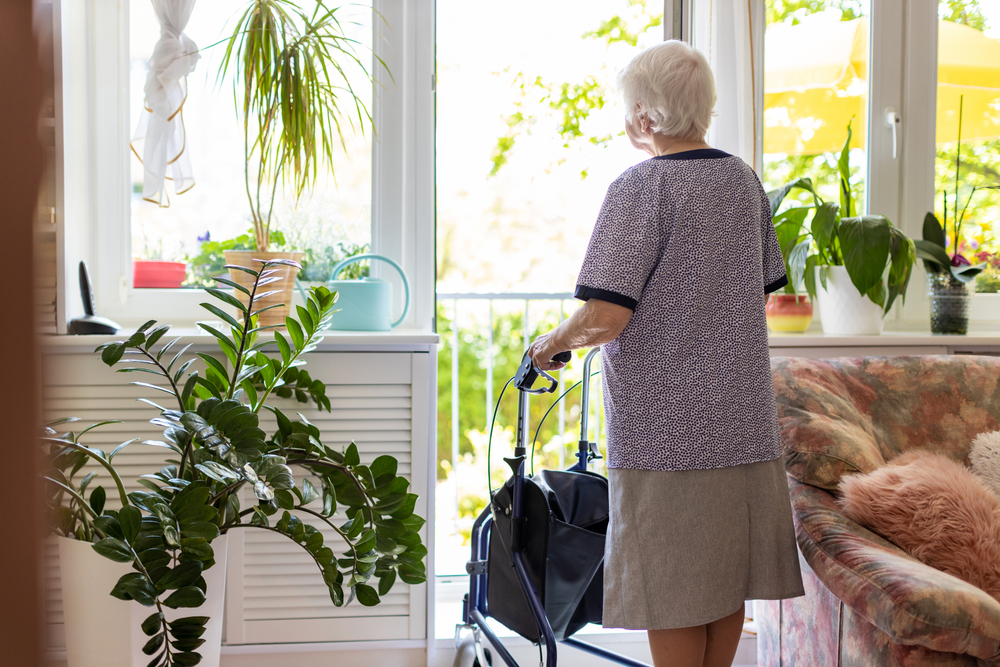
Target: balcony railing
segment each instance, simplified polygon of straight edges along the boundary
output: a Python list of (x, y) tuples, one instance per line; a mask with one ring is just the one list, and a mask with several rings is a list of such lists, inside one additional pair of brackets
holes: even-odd
[[(464, 428), (487, 429), (498, 398), (495, 387), (502, 386), (508, 377), (497, 377), (499, 356), (509, 370), (514, 353), (518, 361), (536, 334), (544, 333), (546, 322), (553, 326), (565, 320), (580, 304), (569, 292), (507, 292), (503, 293), (437, 293), (438, 308), (445, 325), (440, 328), (446, 348), (439, 367), (442, 386), (442, 403), (450, 397), (450, 408), (443, 405), (439, 409), (449, 412), (451, 477), (455, 475), (455, 467), (461, 459), (460, 445)], [(458, 537), (470, 529), (474, 517), (461, 516), (462, 494), (458, 480), (448, 478), (453, 489), (440, 488), (437, 498), (438, 531), (446, 533), (438, 542), (438, 574), (453, 574), (464, 570), (464, 561), (468, 555), (464, 548), (454, 554)], [(519, 318), (521, 349), (504, 348), (493, 338), (502, 317), (513, 323)], [(577, 435), (567, 436), (567, 401), (560, 401), (546, 423), (558, 422), (554, 430), (564, 444), (571, 440), (575, 450)], [(482, 401), (487, 424), (460, 424), (463, 407), (473, 400)], [(486, 391), (478, 391), (478, 396), (463, 395), (459, 375), (477, 374)], [(462, 338), (474, 337), (481, 353), (477, 364), (471, 368), (468, 359), (462, 368), (459, 361), (468, 342)], [(592, 401), (590, 421), (592, 438), (596, 439), (601, 427), (598, 401)], [(550, 459), (551, 466), (567, 467), (567, 446), (559, 446), (557, 459)], [(575, 369), (565, 380), (570, 384), (581, 371)], [(487, 463), (476, 458), (475, 466), (485, 471)], [(442, 384), (450, 377), (450, 395)], [(494, 436), (494, 458), (498, 458), (497, 440)], [(444, 426), (445, 414), (439, 414), (439, 425)], [(529, 423), (526, 429), (530, 434), (536, 426)], [(564, 372), (557, 375), (562, 387)], [(513, 331), (506, 331), (509, 338), (514, 339)], [(445, 369), (445, 363), (450, 364), (450, 375)], [(487, 496), (485, 487), (480, 496)]]

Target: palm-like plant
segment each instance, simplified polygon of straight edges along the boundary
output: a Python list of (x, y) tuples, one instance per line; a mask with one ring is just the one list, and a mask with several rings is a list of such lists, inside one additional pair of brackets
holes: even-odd
[[(397, 475), (397, 460), (385, 455), (364, 466), (354, 443), (342, 451), (323, 444), (320, 430), (300, 415), (294, 420), (266, 402), (271, 395), (294, 394), (300, 401), (311, 400), (321, 409), (331, 410), (322, 381), (303, 379), (303, 355), (316, 348), (333, 312), (337, 294), (322, 287), (313, 288), (295, 317), (286, 318), (287, 337), (278, 331), (265, 338), (258, 317), (266, 309), (259, 305), (283, 260), (260, 261), (261, 270), (238, 266), (226, 267), (253, 276), (249, 289), (221, 277), (216, 280), (245, 294), (247, 305), (224, 290), (208, 289), (210, 295), (241, 313), (238, 319), (210, 302), (201, 305), (229, 326), (223, 331), (206, 322), (198, 325), (214, 337), (228, 366), (213, 355), (198, 353), (205, 370), (191, 369), (195, 360), (180, 360), (190, 346), (176, 348), (179, 338), (160, 344), (170, 327), (149, 320), (127, 339), (99, 346), (103, 362), (123, 372), (153, 374), (161, 383), (132, 382), (167, 394), (173, 403), (169, 408), (141, 398), (159, 413), (151, 422), (164, 428), (164, 440), (145, 442), (168, 449), (174, 456), (165, 466), (138, 479), (146, 490), (127, 493), (112, 458), (133, 439), (108, 454), (81, 444), (80, 437), (87, 431), (47, 437), (49, 469), (46, 476), (56, 529), (64, 535), (95, 542), (94, 550), (111, 560), (132, 564), (134, 571), (123, 576), (110, 594), (157, 609), (141, 625), (149, 639), (144, 649), (155, 667), (197, 664), (207, 617), (195, 616), (167, 621), (163, 608), (197, 608), (205, 601), (206, 587), (202, 572), (215, 564), (211, 541), (230, 530), (250, 528), (281, 533), (298, 544), (316, 561), (334, 605), (341, 606), (356, 598), (364, 606), (376, 605), (398, 579), (410, 584), (424, 582), (426, 549), (418, 533), (425, 521), (414, 513), (417, 496), (408, 492), (409, 481)], [(118, 511), (106, 508), (104, 491), (92, 490), (89, 503), (84, 495), (93, 477), (72, 481), (87, 461), (95, 461), (111, 474), (122, 506)], [(339, 556), (325, 542), (323, 534), (307, 521), (323, 523), (344, 543)], [(270, 436), (260, 427), (261, 410), (274, 414), (277, 430)], [(251, 508), (241, 508), (240, 493), (244, 486), (252, 489), (256, 502)], [(299, 468), (311, 478), (297, 483), (292, 469)], [(377, 577), (377, 588), (368, 583)]]
[(242, 114), (245, 145), (245, 189), (250, 205), (257, 251), (268, 250), (273, 209), (279, 182), (290, 185), (297, 198), (314, 183), (321, 165), (333, 172), (332, 158), (336, 142), (345, 147), (344, 123), (361, 132), (373, 122), (366, 104), (353, 88), (347, 69), (356, 69), (370, 84), (375, 81), (356, 53), (361, 44), (346, 35), (336, 7), (328, 7), (323, 0), (317, 0), (315, 10), (309, 15), (291, 0), (250, 0), (226, 43), (226, 50), (219, 69), (219, 77), (233, 74), (235, 101)]

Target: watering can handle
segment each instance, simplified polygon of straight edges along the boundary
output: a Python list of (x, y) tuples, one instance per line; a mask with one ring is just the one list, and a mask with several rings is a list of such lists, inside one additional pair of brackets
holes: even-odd
[(410, 302), (410, 294), (408, 281), (405, 274), (400, 266), (395, 262), (387, 257), (376, 254), (360, 254), (346, 259), (337, 264), (331, 271), (329, 278), (327, 282), (333, 281), (345, 267), (351, 264), (368, 259), (375, 260), (380, 260), (389, 264), (398, 272), (403, 281), (405, 301), (403, 311), (398, 320), (391, 324), (391, 328), (397, 327), (405, 318), (408, 313)]

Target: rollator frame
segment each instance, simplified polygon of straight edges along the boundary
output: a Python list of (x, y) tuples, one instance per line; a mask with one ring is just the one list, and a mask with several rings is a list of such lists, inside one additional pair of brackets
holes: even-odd
[[(475, 642), (477, 658), (481, 667), (489, 665), (478, 634), (486, 636), (495, 653), (507, 667), (520, 667), (487, 622), (489, 617), (486, 595), (490, 528), (493, 522), (492, 509), (493, 498), (489, 505), (477, 518), (472, 531), (471, 560), (465, 565), (470, 578), (470, 589), (463, 601), (463, 623), (456, 627), (456, 643), (463, 630), (472, 630)], [(504, 457), (513, 472), (512, 520), (523, 519), (522, 497), (524, 482), (524, 463), (527, 458), (526, 442), (528, 437), (526, 421), (529, 394), (554, 393), (559, 382), (543, 371), (533, 367), (530, 357), (526, 356), (514, 380), (518, 395), (517, 427), (514, 457)], [(545, 648), (545, 667), (557, 667), (557, 642), (545, 612), (540, 596), (531, 581), (524, 559), (524, 544), (517, 538), (521, 531), (515, 531), (511, 548), (514, 567)], [(592, 348), (585, 357), (581, 401), (581, 433), (576, 456), (578, 460), (567, 471), (586, 472), (590, 462), (600, 457), (596, 444), (588, 439), (588, 409), (590, 398), (591, 366), (600, 349)], [(651, 667), (647, 664), (568, 636), (561, 643), (621, 665), (632, 667)], [(549, 381), (549, 387), (533, 388), (534, 381), (540, 377)]]

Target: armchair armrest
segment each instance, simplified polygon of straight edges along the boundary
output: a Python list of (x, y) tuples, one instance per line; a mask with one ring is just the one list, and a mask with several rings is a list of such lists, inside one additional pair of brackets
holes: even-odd
[(932, 650), (971, 655), (985, 660), (1000, 655), (1000, 604), (981, 589), (914, 559), (894, 545), (844, 516), (831, 493), (789, 478), (789, 483), (797, 541), (805, 559), (828, 589), (854, 611), (887, 634), (898, 644), (925, 646)]

